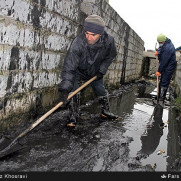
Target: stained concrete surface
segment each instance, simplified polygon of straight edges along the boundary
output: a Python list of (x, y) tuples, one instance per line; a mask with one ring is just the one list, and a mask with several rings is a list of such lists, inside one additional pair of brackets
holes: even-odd
[[(156, 95), (156, 86), (155, 81), (149, 80), (145, 82), (140, 82), (123, 86), (120, 89), (111, 91), (109, 95), (110, 101), (111, 111), (119, 116), (119, 120), (115, 121), (100, 119), (100, 108), (97, 100), (89, 100), (86, 104), (81, 106), (81, 118), (78, 122), (76, 127), (72, 129), (66, 127), (67, 117), (68, 113), (67, 109), (60, 109), (52, 114), (32, 131), (19, 141), (26, 147), (19, 151), (0, 159), (0, 171), (30, 172), (35, 171), (65, 172), (69, 171), (74, 172), (128, 172), (126, 171), (136, 172), (149, 171), (147, 172), (162, 171), (180, 171), (181, 162), (180, 159), (180, 148), (179, 135), (181, 134), (179, 121), (177, 118), (177, 112), (168, 93), (164, 109), (158, 108), (154, 106), (152, 100)], [(28, 124), (23, 124), (10, 135), (12, 137), (25, 130)]]

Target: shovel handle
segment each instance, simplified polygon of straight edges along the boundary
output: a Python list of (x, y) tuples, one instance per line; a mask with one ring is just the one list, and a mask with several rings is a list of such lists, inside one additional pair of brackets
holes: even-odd
[[(159, 90), (159, 76), (157, 76), (157, 102), (158, 104), (158, 100)], [(157, 72), (158, 70), (158, 64), (159, 66), (158, 56), (156, 56), (157, 66)]]
[[(61, 106), (63, 105), (63, 102), (58, 103), (55, 107), (54, 107), (42, 116), (23, 132), (17, 136), (16, 140), (22, 137), (30, 131), (39, 124), (52, 113)], [(73, 97), (73, 96), (79, 92), (89, 84), (94, 81), (97, 77), (98, 76), (95, 76), (86, 82), (80, 87), (70, 94), (67, 99), (68, 100)]]

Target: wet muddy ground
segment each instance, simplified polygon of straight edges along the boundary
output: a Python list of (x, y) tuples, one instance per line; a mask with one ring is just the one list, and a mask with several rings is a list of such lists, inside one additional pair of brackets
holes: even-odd
[[(81, 106), (81, 118), (74, 129), (66, 128), (66, 117), (69, 112), (65, 109), (60, 109), (52, 114), (45, 120), (19, 141), (25, 148), (6, 157), (0, 159), (0, 171), (9, 171), (22, 172), (41, 171), (60, 172), (69, 171), (73, 172), (77, 171), (82, 172), (106, 171), (110, 172), (115, 171), (119, 172), (126, 171), (136, 172), (143, 171), (147, 171), (151, 172), (158, 171), (181, 171), (181, 143), (180, 139), (181, 131), (181, 124), (179, 121), (177, 111), (172, 103), (171, 95), (168, 91), (164, 109), (157, 107), (153, 104), (152, 100), (156, 95), (156, 85), (155, 81), (149, 80), (145, 82), (140, 82), (123, 86), (120, 89), (109, 92), (111, 111), (119, 116), (119, 120), (115, 121), (106, 120), (102, 120), (99, 115), (100, 109), (97, 99), (88, 102)], [(27, 125), (22, 125), (19, 129), (15, 130), (12, 134), (16, 135), (26, 129)]]

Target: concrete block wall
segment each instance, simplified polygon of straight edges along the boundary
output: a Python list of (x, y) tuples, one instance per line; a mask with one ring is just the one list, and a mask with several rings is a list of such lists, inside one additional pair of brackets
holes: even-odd
[(150, 64), (149, 75), (155, 74), (156, 70), (157, 72), (158, 67), (158, 63), (156, 59), (154, 58), (150, 58)]
[(106, 30), (115, 38), (118, 54), (114, 62), (110, 67), (105, 77), (105, 82), (107, 86), (119, 86), (121, 78), (123, 83), (131, 81), (140, 77), (141, 65), (143, 56), (144, 42), (114, 10), (106, 1), (102, 0), (14, 0), (0, 0), (0, 31), (1, 35), (0, 44), (0, 120), (14, 120), (15, 116), (19, 115), (18, 118), (32, 112), (39, 114), (48, 110), (58, 102), (59, 97), (59, 93), (57, 89), (57, 85), (61, 80), (60, 74), (65, 55), (72, 41), (75, 37), (82, 30), (82, 26), (87, 15), (95, 13), (103, 17), (106, 23)]
[(179, 52), (177, 55), (177, 67), (175, 75), (176, 88), (176, 92), (178, 96), (181, 96), (181, 55)]
[(130, 27), (112, 8), (109, 4), (103, 2), (102, 7), (102, 11), (100, 15), (105, 19), (107, 27), (106, 28), (107, 32), (111, 34), (115, 39), (116, 44), (118, 52), (118, 54), (115, 60), (111, 65), (108, 72), (104, 79), (106, 84), (110, 86), (120, 86), (120, 83), (123, 84), (134, 80), (140, 77), (141, 66), (143, 57), (144, 43), (142, 39), (138, 36), (134, 30), (130, 28)]
[(155, 74), (156, 70), (157, 72), (158, 66), (158, 62), (155, 57), (154, 52), (155, 51), (144, 51), (143, 53), (144, 59), (143, 57), (142, 68), (142, 75), (145, 76), (149, 76), (153, 74)]

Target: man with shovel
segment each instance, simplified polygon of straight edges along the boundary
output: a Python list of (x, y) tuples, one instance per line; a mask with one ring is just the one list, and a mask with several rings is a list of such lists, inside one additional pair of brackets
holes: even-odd
[[(85, 81), (97, 75), (97, 79), (92, 82), (91, 85), (97, 97), (99, 97), (100, 102), (102, 110), (101, 116), (105, 118), (112, 119), (117, 119), (117, 116), (110, 112), (109, 107), (109, 102), (107, 94), (104, 85), (103, 80), (103, 76), (105, 75), (108, 68), (117, 54), (116, 46), (115, 45), (114, 38), (111, 36), (104, 30), (105, 24), (104, 20), (100, 16), (92, 14), (88, 16), (85, 20), (84, 25), (83, 32), (74, 39), (69, 49), (65, 58), (62, 70), (62, 75), (61, 73), (62, 80), (59, 85), (59, 90), (61, 93), (61, 100), (64, 104), (68, 104), (67, 103), (68, 94), (78, 88), (80, 79), (81, 80)], [(78, 94), (71, 98), (69, 105), (69, 118), (67, 126), (75, 126), (77, 121), (79, 118), (79, 110), (78, 106), (79, 98), (79, 94)]]
[(170, 81), (174, 72), (176, 68), (176, 59), (175, 48), (170, 39), (168, 38), (163, 34), (159, 34), (157, 37), (157, 42), (159, 43), (159, 47), (155, 53), (155, 56), (158, 56), (159, 64), (159, 66), (157, 72), (154, 74), (157, 76), (161, 76), (160, 82), (159, 85), (159, 91), (157, 99), (158, 104), (163, 107), (164, 106), (164, 102), (166, 95), (166, 93), (170, 83)]

